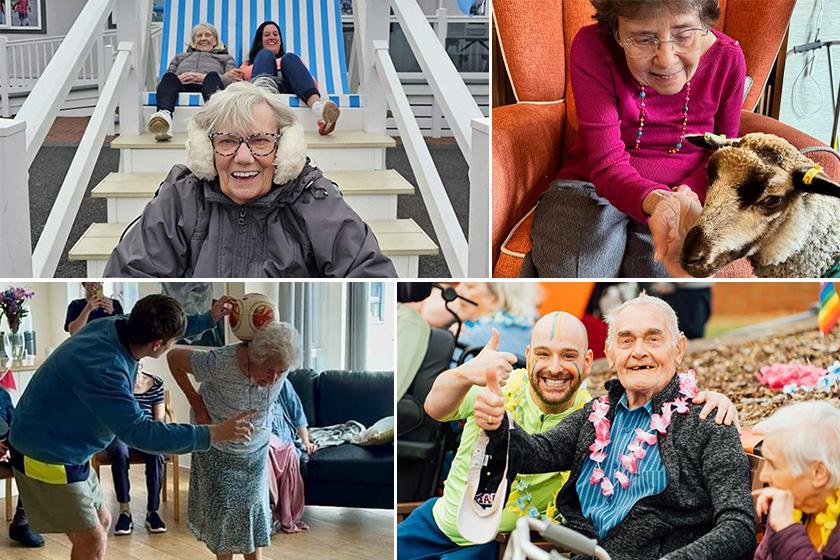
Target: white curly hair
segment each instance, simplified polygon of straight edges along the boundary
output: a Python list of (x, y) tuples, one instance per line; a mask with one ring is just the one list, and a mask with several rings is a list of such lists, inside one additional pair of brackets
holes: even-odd
[(298, 332), (291, 324), (284, 322), (272, 322), (257, 330), (253, 338), (248, 345), (248, 357), (255, 363), (264, 364), (270, 359), (275, 358), (280, 360), (288, 370), (296, 369), (300, 365), (301, 359), (301, 338)]
[(274, 162), (275, 170), (272, 182), (277, 185), (283, 185), (296, 178), (301, 172), (305, 164), (307, 147), (304, 139), (303, 130), (288, 107), (283, 103), (280, 97), (250, 83), (245, 81), (234, 83), (213, 95), (189, 123), (186, 145), (187, 165), (199, 179), (214, 180), (217, 176), (213, 148), (208, 135), (213, 132), (223, 132), (246, 135), (258, 131), (251, 108), (261, 103), (265, 103), (274, 115), (278, 132), (282, 135), (278, 143)]

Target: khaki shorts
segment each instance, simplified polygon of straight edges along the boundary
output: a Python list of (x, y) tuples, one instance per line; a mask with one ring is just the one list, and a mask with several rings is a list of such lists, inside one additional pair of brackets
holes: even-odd
[(74, 533), (88, 530), (100, 525), (98, 513), (103, 504), (103, 497), (99, 481), (92, 468), (87, 480), (68, 484), (51, 484), (30, 478), (16, 469), (12, 469), (30, 525), (34, 531), (42, 533)]

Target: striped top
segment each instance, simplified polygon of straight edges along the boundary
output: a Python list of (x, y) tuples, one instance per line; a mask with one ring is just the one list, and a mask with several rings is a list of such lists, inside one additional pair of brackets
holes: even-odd
[(629, 411), (625, 392), (616, 407), (610, 431), (610, 443), (606, 449), (607, 457), (601, 465), (605, 473), (614, 485), (614, 493), (610, 496), (603, 496), (600, 484), (590, 484), (589, 479), (598, 464), (590, 458), (587, 458), (576, 484), (576, 488), (583, 515), (591, 521), (602, 539), (625, 518), (636, 503), (643, 498), (661, 493), (668, 486), (668, 475), (662, 461), (658, 444), (644, 447), (647, 452), (646, 456), (638, 462), (638, 472), (630, 478), (630, 485), (626, 490), (615, 480), (614, 473), (621, 468), (619, 456), (626, 453), (627, 447), (634, 439), (637, 427), (650, 433), (650, 421), (652, 413), (652, 399), (643, 406)]
[(141, 374), (153, 378), (152, 386), (145, 393), (134, 393), (136, 399), (142, 411), (149, 417), (154, 419), (154, 415), (153, 410), (155, 405), (165, 402), (165, 396), (164, 392), (163, 381), (160, 377), (144, 372), (140, 372)]

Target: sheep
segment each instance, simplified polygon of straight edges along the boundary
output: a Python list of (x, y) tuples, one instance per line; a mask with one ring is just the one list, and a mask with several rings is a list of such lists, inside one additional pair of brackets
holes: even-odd
[(693, 228), (687, 233), (681, 255), (681, 264), (691, 276), (709, 276), (727, 264), (741, 257), (747, 257), (758, 277), (822, 278), (840, 259), (840, 186), (820, 171), (818, 166), (787, 141), (771, 134), (751, 133), (739, 138), (728, 139), (711, 134), (693, 135), (687, 139), (697, 145), (715, 149), (708, 163), (709, 185), (703, 210)]

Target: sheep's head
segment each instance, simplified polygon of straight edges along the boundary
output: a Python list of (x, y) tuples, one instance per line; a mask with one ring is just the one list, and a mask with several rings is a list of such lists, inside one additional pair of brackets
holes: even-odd
[(704, 208), (696, 224), (687, 234), (681, 256), (682, 264), (686, 271), (695, 276), (709, 276), (733, 260), (755, 254), (783, 225), (786, 221), (802, 204), (802, 193), (817, 193), (840, 197), (840, 185), (833, 182), (786, 140), (770, 134), (750, 133), (741, 138), (728, 139), (709, 134), (686, 137), (692, 143), (715, 150), (708, 163), (708, 187)]

